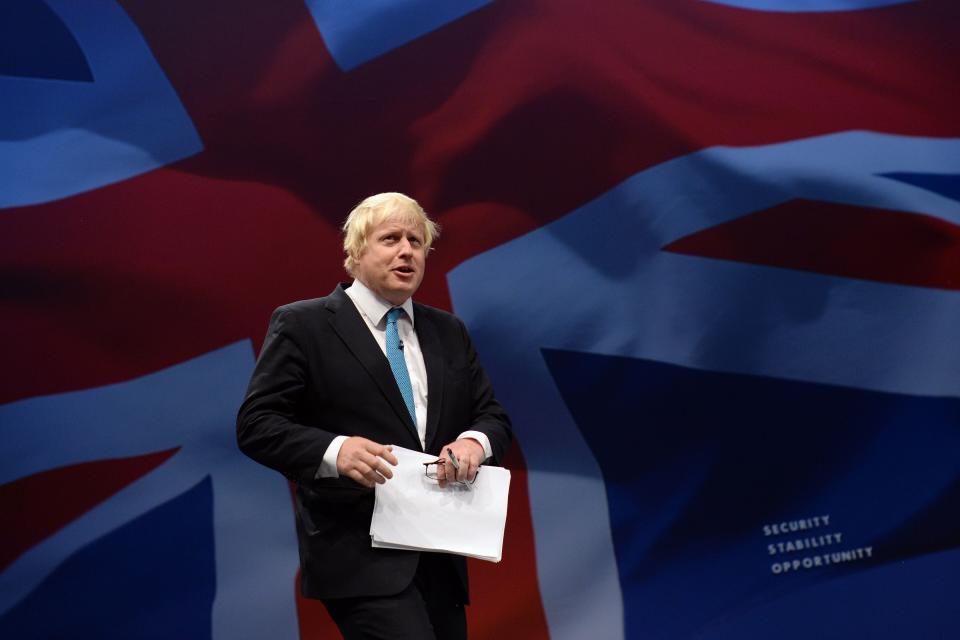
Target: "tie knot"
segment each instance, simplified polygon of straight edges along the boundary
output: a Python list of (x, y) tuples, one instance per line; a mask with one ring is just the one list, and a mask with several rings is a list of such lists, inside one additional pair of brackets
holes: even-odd
[(387, 324), (395, 324), (398, 320), (403, 309), (398, 307), (394, 307), (389, 310), (387, 314)]

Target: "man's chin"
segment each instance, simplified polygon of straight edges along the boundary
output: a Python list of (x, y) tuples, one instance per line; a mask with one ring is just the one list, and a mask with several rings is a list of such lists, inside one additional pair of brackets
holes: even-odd
[(412, 283), (400, 282), (391, 287), (389, 293), (390, 295), (388, 299), (395, 304), (398, 304), (413, 296), (419, 286), (419, 282)]

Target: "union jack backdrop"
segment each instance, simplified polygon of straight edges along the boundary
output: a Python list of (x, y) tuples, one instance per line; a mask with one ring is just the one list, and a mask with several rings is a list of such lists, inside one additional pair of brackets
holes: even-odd
[(517, 442), (507, 462), (515, 474), (502, 563), (472, 562), (472, 638), (954, 638), (960, 633), (960, 113), (960, 5), (953, 0), (269, 0), (4, 0), (0, 5), (0, 252), (2, 375), (0, 390), (0, 638), (338, 638), (321, 605), (298, 597), (293, 505), (286, 480), (242, 457), (234, 442), (234, 419), (273, 307), (328, 293), (344, 277), (338, 225), (356, 202), (377, 191), (402, 191), (418, 199), (444, 228), (417, 298), (464, 318), (499, 396), (515, 420)]

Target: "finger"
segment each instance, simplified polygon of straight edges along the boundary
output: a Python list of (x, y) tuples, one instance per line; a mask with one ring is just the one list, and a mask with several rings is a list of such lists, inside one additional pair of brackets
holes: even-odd
[(364, 442), (361, 451), (365, 454), (376, 456), (380, 455), (384, 447), (384, 446), (369, 440)]
[(379, 457), (373, 465), (374, 470), (377, 474), (385, 479), (393, 478), (393, 474), (387, 465), (382, 463)]
[(379, 469), (377, 465), (377, 458), (373, 458), (368, 461), (357, 461), (355, 468), (358, 472), (368, 483), (366, 486), (371, 487), (375, 484), (385, 482), (383, 476), (379, 473)]
[(368, 488), (372, 488), (373, 484), (356, 469), (352, 469), (346, 474), (356, 482)]
[(449, 468), (448, 480), (452, 482), (457, 481), (463, 481), (465, 477), (466, 469), (468, 462), (463, 456), (461, 456), (458, 447), (451, 445), (454, 455), (457, 456), (459, 464), (459, 468), (455, 467), (448, 459), (447, 465)]
[(390, 450), (384, 447), (379, 450), (369, 452), (378, 460), (383, 460), (388, 463), (394, 466), (398, 465), (398, 460), (395, 455), (390, 452)]
[(390, 446), (385, 447), (383, 452), (381, 452), (380, 456), (392, 465), (398, 465), (398, 460), (396, 456), (392, 452), (392, 447)]
[(366, 477), (370, 477), (371, 466), (363, 460), (357, 459), (354, 463), (353, 468), (362, 476)]
[(372, 484), (368, 486), (373, 486), (373, 484), (382, 484), (387, 481), (383, 473), (386, 469), (381, 469), (379, 462), (379, 458), (374, 457), (369, 463), (364, 464), (365, 470), (363, 474)]
[(381, 459), (378, 456), (367, 451), (364, 451), (359, 459), (361, 463), (372, 469), (377, 468), (378, 464)]
[(485, 458), (485, 454), (481, 454), (472, 460), (471, 478), (471, 482), (475, 480), (483, 463)]
[(369, 441), (364, 452), (383, 459), (395, 466), (398, 464), (398, 460), (392, 452), (392, 446), (386, 446)]
[(361, 462), (369, 459), (373, 456), (368, 452), (366, 445), (365, 444), (356, 448), (351, 452), (351, 456), (354, 462)]

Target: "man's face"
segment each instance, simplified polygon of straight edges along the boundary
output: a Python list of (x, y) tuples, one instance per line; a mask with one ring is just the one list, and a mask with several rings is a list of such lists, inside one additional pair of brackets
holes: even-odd
[(425, 264), (424, 234), (421, 228), (412, 222), (402, 222), (396, 219), (388, 218), (373, 228), (367, 238), (366, 244), (355, 264), (354, 275), (376, 294), (395, 305), (400, 305), (414, 294), (423, 279)]

